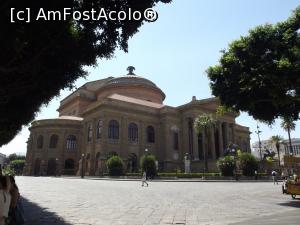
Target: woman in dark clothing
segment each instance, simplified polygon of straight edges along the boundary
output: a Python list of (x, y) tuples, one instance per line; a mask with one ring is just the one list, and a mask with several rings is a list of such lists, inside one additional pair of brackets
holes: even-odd
[(11, 201), (9, 213), (9, 220), (8, 225), (20, 225), (24, 224), (23, 213), (20, 200), (20, 195), (18, 187), (15, 182), (15, 180), (13, 176), (10, 176), (11, 186), (10, 191), (11, 197)]

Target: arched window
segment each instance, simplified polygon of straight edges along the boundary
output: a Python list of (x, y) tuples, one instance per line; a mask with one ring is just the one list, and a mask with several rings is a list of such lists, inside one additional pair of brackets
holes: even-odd
[(102, 120), (99, 120), (97, 126), (97, 139), (100, 139), (102, 134), (102, 130), (103, 122)]
[(154, 126), (148, 126), (147, 129), (147, 142), (150, 143), (154, 143), (155, 141), (155, 131), (153, 127)]
[(109, 123), (108, 134), (108, 138), (111, 139), (119, 139), (119, 123), (115, 120), (111, 120)]
[(51, 135), (50, 139), (49, 148), (56, 148), (57, 147), (58, 139), (58, 135), (54, 134), (52, 135)]
[(128, 127), (128, 140), (131, 142), (137, 142), (138, 140), (138, 126), (134, 123), (130, 123)]
[(74, 169), (75, 168), (74, 161), (73, 159), (67, 159), (66, 161), (65, 159), (65, 164), (64, 168), (67, 169)]
[(37, 141), (37, 148), (39, 148), (39, 149), (43, 148), (43, 136), (41, 135), (39, 135)]
[(76, 149), (76, 136), (72, 135), (69, 135), (67, 139), (67, 148), (68, 150), (72, 150)]
[(87, 137), (87, 141), (90, 142), (91, 142), (92, 138), (92, 127), (90, 124), (88, 127), (87, 135), (88, 133)]

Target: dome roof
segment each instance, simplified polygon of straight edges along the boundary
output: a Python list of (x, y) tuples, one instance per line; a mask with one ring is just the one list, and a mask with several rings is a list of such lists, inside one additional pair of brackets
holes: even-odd
[(158, 87), (151, 81), (145, 78), (135, 75), (125, 75), (120, 77), (114, 78), (108, 81), (105, 85), (133, 85), (137, 84), (150, 86), (156, 88)]
[(140, 76), (138, 76), (133, 73), (134, 67), (130, 66), (126, 69), (130, 72), (128, 74), (118, 77), (110, 77), (101, 85), (97, 91), (97, 98), (98, 100), (111, 94), (116, 94), (125, 95), (125, 96), (138, 98), (144, 100), (155, 102), (161, 104), (165, 98), (165, 94), (160, 88), (156, 86), (156, 84), (149, 80)]

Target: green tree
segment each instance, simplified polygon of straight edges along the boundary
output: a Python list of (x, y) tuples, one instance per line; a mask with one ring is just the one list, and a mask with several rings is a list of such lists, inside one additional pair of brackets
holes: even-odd
[(23, 171), (25, 164), (25, 160), (19, 159), (17, 159), (10, 162), (10, 168), (14, 170), (17, 175), (21, 175)]
[(283, 119), (281, 123), (281, 127), (288, 133), (289, 142), (290, 154), (293, 154), (293, 152), (291, 140), (291, 134), (290, 136), (291, 131), (295, 130), (296, 125), (294, 121), (291, 117), (287, 117), (283, 118)]
[(277, 151), (278, 159), (278, 165), (280, 169), (280, 166), (280, 143), (284, 141), (283, 137), (282, 137), (278, 135), (274, 135), (276, 136), (271, 136), (270, 140), (269, 141), (270, 143), (275, 145)]
[(254, 176), (255, 174), (255, 170), (259, 169), (258, 168), (258, 162), (256, 158), (250, 153), (241, 153), (240, 157), (239, 158), (239, 166), (242, 171), (243, 175), (248, 176)]
[(16, 160), (18, 156), (17, 155), (16, 153), (13, 153), (8, 156), (9, 161), (11, 161)]
[(220, 171), (223, 176), (233, 176), (236, 166), (236, 162), (234, 156), (224, 156), (226, 157), (219, 158), (217, 162), (217, 165)]
[(15, 176), (16, 174), (15, 170), (9, 166), (5, 166), (7, 167), (3, 168), (2, 173), (4, 176)]
[[(212, 114), (208, 114), (204, 113), (196, 117), (195, 121), (194, 122), (194, 126), (198, 135), (199, 135), (203, 132), (205, 136), (208, 141), (208, 148), (211, 148), (210, 143), (211, 143), (210, 136), (211, 136), (209, 132), (212, 130), (210, 129), (215, 129), (216, 124), (216, 120), (214, 116)], [(207, 150), (209, 149), (204, 149), (204, 153), (203, 156), (205, 164), (205, 172), (209, 171), (208, 170), (208, 154)]]
[(155, 165), (156, 160), (155, 156), (151, 154), (145, 154), (147, 155), (143, 155), (140, 160), (140, 165), (142, 169), (142, 170), (146, 172), (147, 176), (152, 177), (153, 177), (157, 175), (156, 164)]
[(300, 111), (300, 82), (299, 78), (300, 70), (300, 37), (299, 33), (300, 23), (300, 6), (294, 10), (290, 18), (285, 21), (273, 25), (269, 24), (262, 25), (250, 30), (248, 35), (232, 42), (226, 50), (222, 50), (222, 55), (218, 65), (208, 68), (207, 72), (210, 82), (212, 93), (219, 98), (222, 105), (235, 111), (245, 111), (255, 118), (270, 124), (278, 117), (284, 117), (297, 119)]
[[(33, 120), (41, 105), (46, 104), (54, 97), (59, 95), (59, 91), (65, 88), (73, 88), (74, 81), (81, 77), (85, 77), (87, 73), (84, 66), (97, 66), (97, 59), (108, 59), (112, 58), (116, 49), (128, 51), (128, 41), (139, 29), (146, 20), (142, 18), (138, 20), (106, 20), (103, 15), (99, 20), (87, 20), (81, 19), (75, 21), (72, 16), (68, 16), (64, 19), (47, 21), (42, 19), (36, 20), (39, 10), (43, 9), (46, 14), (50, 11), (62, 11), (69, 7), (71, 15), (73, 11), (89, 11), (93, 9), (98, 12), (103, 8), (106, 12), (115, 11), (138, 11), (142, 12), (146, 9), (154, 7), (159, 2), (168, 3), (172, 0), (144, 0), (140, 1), (124, 0), (54, 0), (40, 1), (32, 0), (20, 1), (2, 0), (0, 10), (0, 25), (1, 29), (0, 42), (1, 53), (0, 58), (1, 63), (0, 68), (0, 146), (9, 142), (16, 135), (23, 125), (27, 124)], [(11, 8), (15, 8), (15, 13), (26, 8), (30, 8), (31, 22), (19, 21), (11, 22)], [(18, 109), (22, 110), (21, 114)]]
[(8, 158), (10, 162), (16, 160), (25, 160), (25, 156), (19, 155), (15, 154), (17, 153), (13, 153), (9, 155)]
[(117, 155), (113, 155), (108, 159), (106, 163), (109, 171), (109, 175), (114, 176), (120, 176), (124, 174), (124, 164), (122, 159)]

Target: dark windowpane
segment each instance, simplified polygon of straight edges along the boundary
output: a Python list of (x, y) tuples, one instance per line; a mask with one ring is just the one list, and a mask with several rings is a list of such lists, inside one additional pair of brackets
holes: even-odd
[(40, 135), (37, 140), (37, 148), (43, 148), (43, 137), (44, 136)]
[(54, 136), (53, 134), (50, 138), (50, 142), (49, 147), (52, 148), (56, 148), (57, 146), (58, 140), (58, 136), (54, 134)]
[(67, 139), (67, 148), (68, 150), (72, 150), (76, 149), (76, 136), (72, 135), (69, 135)]
[(173, 146), (174, 150), (178, 150), (179, 146), (178, 148), (178, 134), (179, 133), (175, 132), (173, 134)]
[(147, 142), (150, 143), (155, 143), (155, 131), (153, 127), (152, 126), (148, 126), (147, 129)]
[(130, 123), (128, 127), (128, 140), (131, 142), (137, 142), (138, 140), (138, 126), (134, 123)]
[(65, 169), (74, 169), (75, 168), (74, 161), (73, 159), (68, 159), (66, 160), (65, 161)]
[(112, 120), (109, 122), (108, 133), (108, 138), (111, 139), (119, 139), (119, 124), (116, 120)]

